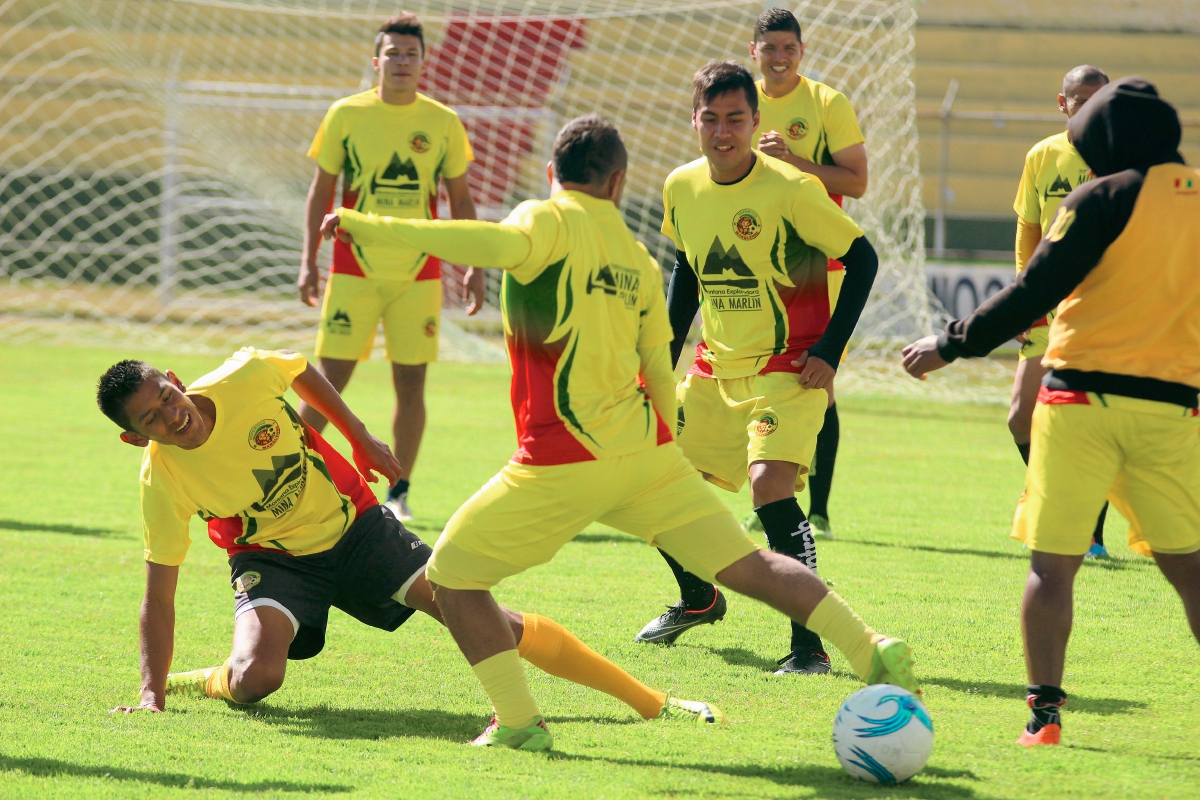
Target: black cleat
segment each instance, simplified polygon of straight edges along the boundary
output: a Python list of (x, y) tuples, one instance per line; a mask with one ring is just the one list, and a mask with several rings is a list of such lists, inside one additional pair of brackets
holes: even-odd
[(707, 608), (696, 610), (689, 610), (682, 600), (674, 606), (669, 607), (668, 611), (646, 625), (635, 638), (635, 642), (671, 644), (685, 631), (693, 627), (704, 624), (713, 624), (723, 618), (727, 609), (726, 601), (722, 593), (714, 587), (714, 600)]
[(777, 662), (782, 667), (775, 671), (774, 675), (799, 674), (816, 675), (829, 673), (831, 668), (828, 655), (823, 651), (810, 652), (806, 653), (794, 651)]

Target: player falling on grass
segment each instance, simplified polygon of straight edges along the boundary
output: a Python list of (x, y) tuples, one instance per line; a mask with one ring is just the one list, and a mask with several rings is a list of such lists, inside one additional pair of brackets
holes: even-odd
[[(842, 93), (818, 81), (798, 74), (805, 52), (799, 22), (789, 10), (775, 7), (763, 12), (756, 21), (750, 53), (763, 77), (758, 84), (760, 124), (752, 144), (760, 153), (781, 159), (820, 180), (837, 206), (842, 207), (843, 197), (861, 198), (868, 189), (868, 162), (865, 141), (852, 106)], [(815, 536), (833, 539), (828, 506), (840, 436), (840, 425), (833, 383), (828, 386), (829, 403), (817, 441), (808, 480), (810, 496), (809, 522)], [(832, 258), (827, 262), (830, 311), (836, 306), (845, 272), (840, 260)]]
[[(122, 428), (121, 440), (146, 449), (140, 478), (147, 587), (141, 613), (142, 696), (139, 708), (162, 712), (167, 694), (206, 695), (238, 703), (255, 703), (278, 689), (284, 680), (287, 660), (311, 658), (323, 649), (329, 608), (335, 606), (368, 625), (392, 632), (417, 610), (442, 619), (424, 572), (432, 550), (380, 506), (361, 476), (375, 482), (373, 470), (394, 481), (400, 465), (384, 444), (369, 434), (321, 372), (297, 353), (243, 349), (187, 389), (172, 372), (164, 374), (139, 361), (121, 361), (100, 378), (97, 401), (104, 413)], [(229, 553), (235, 605), (232, 653), (222, 666), (169, 675), (174, 639), (174, 600), (179, 568), (189, 548), (188, 522), (193, 513), (207, 520), (209, 538)], [(604, 691), (630, 704), (644, 719), (667, 715), (714, 722), (705, 705), (666, 697), (633, 679), (546, 617), (500, 610), (522, 657), (549, 673)], [(357, 470), (300, 418), (283, 397), (289, 387), (347, 436)]]
[[(1038, 142), (1027, 155), (1014, 206), (1018, 216), (1016, 238), (1016, 266), (1018, 273), (1024, 269), (1036, 248), (1050, 228), (1060, 203), (1074, 189), (1090, 178), (1089, 168), (1064, 131)], [(1025, 464), (1029, 463), (1032, 415), (1046, 370), (1041, 363), (1046, 350), (1052, 311), (1025, 332), (1013, 385), (1008, 425)], [(1107, 75), (1097, 67), (1084, 65), (1070, 70), (1064, 77), (1057, 104), (1068, 120), (1076, 114), (1096, 90), (1109, 82)], [(1100, 511), (1093, 534), (1093, 542), (1085, 558), (1108, 558), (1103, 540), (1103, 530), (1108, 503)]]
[[(868, 296), (877, 268), (876, 254), (860, 228), (829, 197), (823, 184), (780, 159), (763, 157), (751, 144), (759, 124), (758, 95), (751, 73), (735, 61), (708, 64), (694, 76), (693, 121), (704, 157), (672, 172), (665, 185), (663, 233), (676, 244), (676, 263), (670, 283), (668, 307), (674, 330), (672, 357), (677, 359), (698, 306), (705, 330), (688, 374), (678, 387), (679, 409), (676, 430), (680, 446), (692, 465), (717, 487), (737, 492), (749, 476), (753, 506), (772, 550), (799, 559), (816, 572), (816, 552), (811, 529), (794, 495), (803, 485), (826, 414), (835, 370)], [(680, 586), (681, 600), (638, 633), (638, 641), (671, 643), (686, 629), (722, 618), (726, 601), (711, 583), (668, 558)], [(829, 660), (818, 636), (799, 622), (792, 623), (790, 650), (777, 674), (829, 672)], [(840, 303), (830, 315), (827, 261), (839, 257), (847, 272)]]
[(570, 121), (556, 136), (549, 174), (552, 198), (523, 202), (501, 223), (395, 220), (344, 210), (327, 218), (322, 231), (356, 242), (410, 246), (451, 260), (505, 269), (502, 310), (513, 374), (512, 397), (519, 447), (509, 463), (454, 514), (436, 545), (427, 569), (443, 617), (495, 707), (495, 718), (475, 743), (531, 750), (548, 749), (553, 741), (526, 683), (513, 634), (489, 590), (505, 578), (551, 560), (557, 551), (594, 521), (602, 522), (664, 548), (694, 573), (761, 600), (819, 631), (840, 647), (861, 679), (916, 688), (908, 646), (873, 632), (800, 561), (759, 550), (679, 450), (665, 421), (674, 419), (676, 405), (669, 347), (673, 335), (664, 305), (659, 267), (626, 227), (618, 207), (626, 180), (627, 152), (615, 126), (593, 114)]
[[(301, 301), (315, 307), (319, 293), (317, 258), (321, 218), (332, 208), (338, 176), (342, 174), (342, 205), (360, 210), (423, 219), (436, 215), (439, 178), (446, 189), (451, 217), (471, 220), (477, 216), (468, 188), (467, 167), (474, 157), (462, 123), (454, 111), (416, 91), (426, 56), (421, 22), (413, 14), (400, 14), (384, 22), (376, 36), (372, 63), (379, 77), (378, 87), (337, 101), (328, 110), (307, 154), (318, 162), (306, 202), (304, 252), (298, 285)], [(390, 486), (386, 503), (401, 521), (412, 519), (407, 495), (426, 420), (424, 389), (427, 364), (436, 360), (442, 299), (440, 262), (426, 253), (398, 247), (356, 247), (334, 242), (332, 268), (323, 296), (316, 349), (321, 370), (340, 393), (347, 385), (359, 360), (368, 357), (381, 318), (396, 397), (392, 426), (394, 453), (401, 466), (401, 476)], [(463, 282), (473, 299), (467, 314), (478, 312), (484, 301), (484, 272), (470, 269)], [(313, 407), (302, 403), (298, 413), (315, 431), (322, 431), (327, 421)]]
[(987, 301), (968, 318), (950, 323), (943, 334), (913, 343), (904, 349), (904, 367), (917, 378), (960, 357), (980, 357), (1021, 332), (1056, 306), (1043, 362), (1048, 368), (1033, 415), (1029, 469), (1011, 535), (1030, 547), (1032, 558), (1021, 614), (1032, 716), (1018, 743), (1026, 746), (1060, 742), (1065, 655), (1072, 622), (1074, 578), (1089, 547), (1094, 521), (1106, 498), (1130, 521), (1129, 545), (1154, 560), (1181, 597), (1193, 634), (1200, 640), (1200, 419), (1197, 400), (1200, 383), (1200, 170), (1184, 164), (1179, 154), (1180, 126), (1175, 110), (1142, 78), (1124, 78), (1098, 89), (1068, 124), (1068, 135), (1096, 178), (1073, 190), (1061, 203), (1050, 229), (1014, 283)]

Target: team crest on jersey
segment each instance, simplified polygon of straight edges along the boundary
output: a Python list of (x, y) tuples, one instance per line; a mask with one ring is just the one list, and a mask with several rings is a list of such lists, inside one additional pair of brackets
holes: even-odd
[(410, 146), (413, 151), (419, 154), (423, 154), (429, 150), (431, 145), (429, 136), (422, 132), (415, 132), (410, 139)]
[(424, 332), (427, 337), (434, 337), (437, 333), (437, 321), (435, 317), (428, 317), (424, 324)]
[(790, 121), (786, 129), (786, 134), (789, 139), (796, 140), (802, 139), (807, 135), (808, 129), (807, 122), (802, 118), (797, 118)]
[(735, 234), (740, 238), (744, 240), (751, 240), (757, 237), (761, 233), (762, 227), (761, 221), (757, 213), (750, 209), (744, 209), (739, 211), (734, 215), (733, 224)]
[(276, 444), (280, 436), (280, 426), (274, 419), (264, 419), (251, 428), (248, 438), (249, 445), (254, 449), (264, 451), (269, 449)]
[(262, 579), (260, 573), (255, 571), (248, 571), (239, 576), (233, 585), (236, 593), (245, 593), (260, 583)]
[(755, 429), (755, 434), (761, 437), (768, 436), (777, 430), (779, 423), (777, 416), (773, 413), (768, 411), (763, 413), (758, 420)]

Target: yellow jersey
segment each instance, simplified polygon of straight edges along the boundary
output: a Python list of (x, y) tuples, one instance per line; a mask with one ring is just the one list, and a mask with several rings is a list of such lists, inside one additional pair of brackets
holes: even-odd
[(755, 165), (743, 179), (731, 185), (718, 184), (710, 177), (704, 157), (674, 170), (665, 182), (663, 232), (686, 256), (699, 281), (704, 340), (698, 345), (691, 373), (725, 379), (775, 372), (800, 372), (790, 362), (819, 340), (831, 317), (826, 261), (841, 257), (864, 231), (832, 201), (820, 181), (784, 162), (755, 152)]
[[(661, 269), (628, 229), (615, 204), (580, 192), (563, 190), (546, 200), (521, 202), (499, 226), (487, 223), (408, 223), (343, 211), (341, 226), (358, 241), (414, 246), (468, 263), (506, 268), (501, 297), (505, 334), (513, 373), (511, 395), (519, 446), (511, 461), (521, 464), (554, 465), (621, 456), (672, 441), (670, 430), (653, 408), (639, 379), (642, 352), (671, 343), (673, 336), (666, 310)], [(522, 237), (520, 263), (501, 263), (496, 257), (511, 236)]]
[(182, 564), (190, 544), (188, 525), (192, 514), (207, 520), (211, 540), (230, 553), (258, 549), (273, 549), (301, 556), (333, 548), (359, 514), (378, 504), (357, 470), (319, 436), (305, 426), (283, 396), (295, 378), (307, 369), (305, 356), (246, 348), (235, 353), (220, 367), (195, 381), (186, 394), (208, 398), (216, 407), (216, 420), (208, 439), (192, 451), (151, 442), (144, 453), (140, 479), (145, 560), (171, 566)]
[[(454, 110), (418, 92), (415, 102), (403, 106), (384, 103), (374, 89), (340, 99), (329, 108), (307, 153), (324, 172), (343, 175), (343, 206), (365, 212), (403, 218), (431, 219), (436, 217), (439, 178), (460, 178), (474, 157), (464, 126)], [(440, 278), (440, 261), (420, 251), (396, 247), (368, 248), (334, 241), (333, 272), (385, 280), (430, 280)]]
[[(1042, 363), (1051, 369), (1126, 375), (1200, 388), (1200, 169), (1180, 163), (1166, 163), (1151, 167), (1144, 175), (1128, 220), (1099, 260), (1061, 304), (1049, 330), (1049, 343)], [(1054, 246), (1072, 243), (1072, 238), (1096, 238), (1111, 233), (1120, 220), (1096, 212), (1077, 220), (1075, 209), (1063, 206), (1047, 237)], [(1103, 180), (1117, 190), (1136, 173), (1131, 170)]]
[(1072, 191), (1090, 178), (1090, 168), (1069, 140), (1067, 132), (1063, 131), (1039, 142), (1028, 152), (1013, 207), (1020, 219), (1030, 224), (1038, 224), (1045, 237), (1062, 201)]

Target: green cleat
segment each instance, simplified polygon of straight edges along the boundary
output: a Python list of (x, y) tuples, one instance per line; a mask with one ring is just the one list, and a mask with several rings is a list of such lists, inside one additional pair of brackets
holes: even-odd
[(668, 695), (666, 702), (660, 712), (658, 719), (668, 719), (701, 724), (720, 724), (726, 721), (724, 713), (714, 705), (700, 701), (692, 701), (675, 698)]
[(827, 517), (817, 514), (809, 516), (810, 527), (814, 537), (830, 540), (834, 539), (834, 537), (830, 523)]
[(206, 688), (209, 677), (220, 667), (211, 667), (187, 672), (169, 674), (166, 683), (166, 694), (177, 696), (193, 696), (202, 697), (207, 696)]
[(886, 638), (876, 643), (871, 672), (866, 681), (868, 685), (884, 683), (895, 685), (916, 694), (920, 694), (920, 688), (913, 672), (913, 652), (903, 640), (892, 638)]
[(539, 716), (529, 727), (518, 730), (499, 725), (493, 716), (486, 729), (469, 744), (482, 747), (500, 746), (518, 750), (533, 751), (544, 751), (552, 748), (553, 738), (543, 718)]

